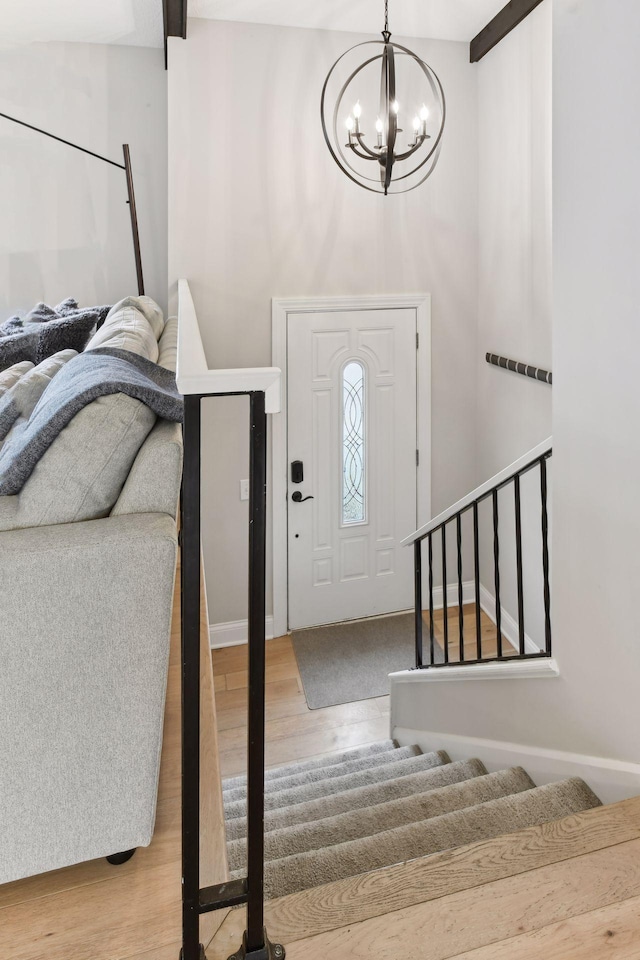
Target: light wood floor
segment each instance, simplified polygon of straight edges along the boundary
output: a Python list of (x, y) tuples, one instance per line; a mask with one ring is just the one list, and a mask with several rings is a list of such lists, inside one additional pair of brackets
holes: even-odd
[[(267, 642), (266, 725), (266, 761), (269, 766), (275, 766), (384, 739), (389, 736), (389, 696), (310, 711), (307, 705), (290, 637), (281, 637)], [(241, 646), (212, 651), (222, 777), (244, 772), (246, 764), (247, 672), (247, 647)]]
[[(266, 727), (266, 765), (275, 766), (387, 738), (389, 734), (389, 696), (310, 711), (307, 706), (291, 639), (287, 636), (267, 642)], [(222, 777), (244, 772), (246, 766), (247, 650), (246, 645), (216, 650), (212, 652)], [(463, 609), (463, 629), (466, 659), (473, 659), (476, 654), (475, 604), (467, 604)], [(483, 656), (494, 657), (497, 651), (496, 627), (482, 610), (481, 617)], [(459, 659), (459, 618), (457, 607), (449, 611), (449, 649), (451, 660)], [(439, 646), (444, 649), (444, 618), (442, 610), (434, 612), (434, 633)], [(428, 642), (428, 613), (425, 613), (425, 649)], [(515, 652), (503, 638), (505, 655)]]

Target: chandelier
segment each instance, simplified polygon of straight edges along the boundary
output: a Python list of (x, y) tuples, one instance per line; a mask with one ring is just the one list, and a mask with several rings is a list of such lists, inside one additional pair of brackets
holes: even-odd
[[(355, 45), (339, 57), (329, 71), (322, 90), (321, 115), (324, 136), (331, 154), (338, 165), (351, 180), (367, 190), (385, 195), (408, 192), (423, 183), (433, 172), (439, 157), (446, 116), (445, 98), (441, 82), (432, 68), (408, 48), (391, 41), (388, 19), (388, 0), (385, 0), (385, 23), (381, 41), (369, 41)], [(415, 106), (411, 132), (406, 134), (400, 125), (407, 103)], [(380, 75), (380, 94), (377, 109), (371, 108), (376, 98), (371, 94), (376, 79), (372, 72)], [(350, 114), (343, 104), (350, 101), (353, 105)], [(334, 103), (333, 115), (328, 115), (329, 103)]]

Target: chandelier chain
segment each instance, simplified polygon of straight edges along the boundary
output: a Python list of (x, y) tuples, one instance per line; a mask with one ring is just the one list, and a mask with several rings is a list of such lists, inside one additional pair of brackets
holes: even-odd
[(385, 0), (385, 32), (388, 32), (388, 0)]

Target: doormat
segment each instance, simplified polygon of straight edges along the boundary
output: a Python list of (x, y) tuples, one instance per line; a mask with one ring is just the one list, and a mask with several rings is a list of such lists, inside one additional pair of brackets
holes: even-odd
[[(414, 613), (404, 613), (365, 620), (354, 621), (294, 631), (291, 636), (308, 706), (313, 709), (389, 695), (389, 674), (412, 668), (415, 664)], [(442, 662), (442, 651), (436, 645), (436, 661)], [(428, 627), (424, 636), (428, 643)]]

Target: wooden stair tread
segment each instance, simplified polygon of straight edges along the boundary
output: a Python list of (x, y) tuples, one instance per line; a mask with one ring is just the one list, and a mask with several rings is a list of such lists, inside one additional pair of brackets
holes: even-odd
[[(420, 956), (421, 960), (443, 960), (460, 957), (488, 960), (518, 956), (514, 949), (514, 941), (530, 938), (526, 956), (549, 957), (551, 950), (542, 950), (536, 941), (541, 930), (590, 913), (615, 906), (618, 902), (640, 897), (640, 872), (637, 868), (640, 839), (620, 844), (612, 849), (596, 851), (487, 884), (480, 889), (470, 889), (310, 938), (287, 945), (288, 960), (318, 960), (330, 956), (336, 960), (366, 960), (373, 956), (389, 960), (396, 957), (399, 942), (407, 956)], [(534, 943), (539, 952), (530, 951)]]
[[(617, 864), (607, 875), (605, 888), (612, 887), (615, 870), (621, 872), (620, 857), (626, 865), (629, 848), (636, 864), (637, 880), (626, 875), (619, 888), (640, 892), (640, 873), (637, 868), (640, 851), (640, 797), (630, 801), (593, 809), (561, 820), (339, 881), (268, 902), (265, 906), (265, 922), (271, 938), (286, 943), (290, 960), (335, 954), (346, 957), (359, 955), (346, 928), (358, 923), (359, 937), (370, 926), (378, 938), (384, 929), (390, 929), (391, 913), (401, 922), (406, 911), (426, 909), (433, 902), (467, 893), (471, 900), (484, 901), (485, 916), (488, 890), (476, 889), (512, 878), (507, 887), (511, 889), (513, 878), (527, 874), (519, 885), (528, 890), (536, 872), (566, 863), (567, 877), (571, 877), (571, 864), (580, 861), (594, 876), (605, 875), (608, 863)], [(240, 941), (244, 927), (244, 909), (230, 912), (207, 950), (208, 960), (226, 960)], [(368, 955), (376, 952), (367, 938)], [(395, 943), (396, 957), (399, 932), (395, 930)], [(318, 952), (309, 939), (319, 943)], [(385, 917), (384, 922), (374, 923), (379, 917)], [(600, 858), (588, 860), (600, 851)], [(490, 922), (497, 921), (500, 909)]]

